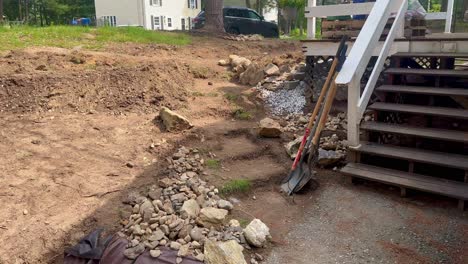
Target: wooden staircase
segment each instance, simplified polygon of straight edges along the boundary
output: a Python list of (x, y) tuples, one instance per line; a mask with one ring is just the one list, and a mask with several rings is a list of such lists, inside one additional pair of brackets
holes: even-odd
[(367, 107), (367, 112), (372, 114), (374, 120), (364, 121), (360, 124), (361, 134), (361, 145), (350, 150), (349, 163), (341, 171), (348, 176), (380, 182), (400, 187), (402, 196), (406, 195), (408, 189), (423, 191), (458, 199), (459, 208), (463, 210), (468, 199), (468, 110), (466, 104), (468, 97), (468, 71), (456, 70), (454, 66), (457, 59), (468, 58), (468, 54), (438, 53), (399, 53), (391, 57), (391, 66), (383, 72), (386, 84), (376, 88), (374, 94), (377, 99)]

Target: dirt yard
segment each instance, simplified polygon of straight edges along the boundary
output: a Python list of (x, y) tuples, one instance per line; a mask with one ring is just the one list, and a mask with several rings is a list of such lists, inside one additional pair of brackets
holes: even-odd
[[(237, 84), (225, 68), (217, 65), (217, 61), (235, 53), (261, 63), (275, 60), (295, 64), (302, 59), (300, 43), (284, 41), (239, 42), (195, 36), (193, 44), (181, 47), (161, 45), (126, 44), (112, 45), (100, 52), (77, 49), (43, 48), (30, 48), (5, 53), (0, 55), (0, 187), (0, 237), (3, 242), (0, 248), (0, 263), (61, 263), (63, 250), (94, 229), (104, 227), (110, 234), (122, 228), (120, 221), (128, 217), (132, 208), (121, 203), (128, 194), (137, 191), (144, 192), (146, 187), (154, 183), (167, 164), (165, 159), (179, 146), (196, 147), (207, 157), (216, 157), (221, 166), (209, 168), (205, 179), (218, 187), (232, 179), (248, 179), (255, 186), (250, 192), (233, 196), (239, 200), (233, 215), (246, 221), (258, 217), (270, 227), (273, 237), (272, 246), (259, 252), (269, 259), (267, 263), (468, 263), (468, 214), (456, 211), (454, 201), (417, 195), (409, 201), (397, 196), (397, 191), (378, 185), (354, 186), (346, 183), (339, 173), (326, 170), (319, 171), (320, 188), (289, 199), (278, 192), (278, 183), (287, 173), (291, 162), (282, 145), (291, 139), (292, 135), (277, 139), (258, 139), (255, 133), (257, 122), (268, 114), (252, 87)], [(168, 107), (187, 117), (196, 126), (191, 130), (181, 133), (166, 133), (156, 118), (162, 105)], [(231, 114), (239, 106), (253, 115), (250, 120), (238, 120)], [(297, 258), (308, 251), (305, 258)]]

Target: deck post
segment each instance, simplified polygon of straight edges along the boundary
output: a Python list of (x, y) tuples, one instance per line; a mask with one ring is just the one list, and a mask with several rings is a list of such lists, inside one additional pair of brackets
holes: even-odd
[(453, 14), (454, 8), (454, 0), (448, 0), (446, 16), (445, 33), (451, 33), (452, 29)]
[[(307, 22), (307, 38), (310, 39), (316, 39), (316, 17), (311, 18), (313, 19), (308, 19)], [(316, 5), (316, 0), (308, 0), (308, 7), (315, 7)]]
[(353, 78), (351, 82), (348, 85), (348, 122), (347, 133), (349, 146), (353, 147), (357, 147), (359, 144), (359, 123), (360, 123), (358, 103), (360, 99), (360, 93), (361, 89), (360, 84), (360, 80), (357, 78)]

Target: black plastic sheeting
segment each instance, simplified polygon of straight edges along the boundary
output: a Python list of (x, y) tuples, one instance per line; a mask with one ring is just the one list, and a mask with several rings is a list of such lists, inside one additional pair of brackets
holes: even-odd
[[(157, 258), (151, 257), (148, 250), (145, 251), (134, 260), (130, 260), (125, 257), (123, 253), (129, 243), (128, 240), (117, 236), (110, 237), (103, 239), (99, 238), (102, 232), (102, 229), (98, 229), (85, 237), (76, 245), (65, 251), (64, 264), (147, 264), (172, 264), (176, 263), (177, 255), (178, 252), (166, 247), (160, 247), (161, 255)], [(199, 264), (203, 263), (191, 257), (184, 257), (181, 264)]]

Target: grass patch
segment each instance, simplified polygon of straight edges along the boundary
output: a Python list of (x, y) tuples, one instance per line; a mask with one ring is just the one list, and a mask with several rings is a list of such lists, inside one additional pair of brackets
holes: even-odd
[(249, 221), (245, 219), (240, 219), (238, 220), (240, 225), (242, 228), (246, 228), (249, 223)]
[(207, 93), (206, 96), (211, 97), (218, 97), (219, 94), (215, 92), (209, 92), (211, 93)]
[(0, 50), (8, 50), (24, 48), (32, 46), (45, 46), (65, 48), (72, 48), (78, 46), (89, 49), (100, 49), (111, 43), (151, 43), (177, 45), (186, 45), (191, 43), (191, 39), (189, 35), (182, 33), (176, 33), (156, 31), (151, 31), (136, 27), (101, 27), (97, 28), (89, 27), (63, 26), (38, 27), (30, 26), (24, 26), (10, 27), (0, 26)]
[(210, 69), (205, 67), (192, 67), (191, 70), (192, 75), (197, 79), (207, 79), (210, 75)]
[(239, 95), (236, 94), (226, 93), (224, 96), (228, 101), (235, 102), (239, 99)]
[(238, 108), (232, 112), (234, 117), (235, 118), (239, 120), (249, 120), (253, 118), (253, 115), (248, 111), (242, 108)]
[(206, 166), (211, 169), (220, 169), (221, 167), (221, 162), (219, 160), (213, 159), (209, 159), (205, 161)]
[(193, 92), (192, 95), (193, 96), (197, 97), (201, 97), (205, 96), (205, 94), (201, 92), (195, 91), (197, 92)]
[(232, 180), (223, 185), (221, 189), (220, 190), (221, 194), (228, 195), (226, 194), (241, 193), (246, 192), (250, 190), (251, 188), (251, 183), (249, 180), (243, 179), (235, 179), (237, 180)]

